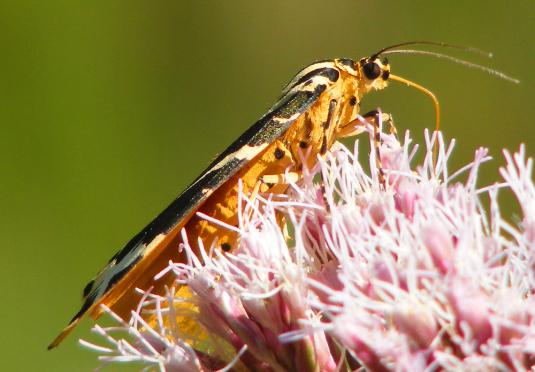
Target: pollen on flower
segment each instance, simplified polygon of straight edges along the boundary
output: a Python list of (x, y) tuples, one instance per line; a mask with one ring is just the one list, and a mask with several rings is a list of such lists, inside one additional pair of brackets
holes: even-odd
[[(402, 144), (392, 135), (383, 135), (380, 153), (386, 179), (386, 188), (379, 181), (374, 154), (364, 156), (372, 172), (365, 172), (359, 161), (358, 142), (353, 152), (338, 144), (312, 169), (304, 171), (302, 180), (292, 185), (289, 194), (280, 197), (240, 195), (241, 204), (238, 245), (230, 254), (208, 246), (211, 242), (187, 242), (187, 231), (182, 231), (189, 260), (170, 264), (166, 271), (176, 274), (176, 284), (165, 297), (142, 292), (139, 308), (133, 311), (131, 319), (121, 320), (108, 310), (116, 325), (111, 327), (95, 326), (94, 332), (103, 337), (102, 345), (81, 341), (96, 352), (104, 363), (136, 362), (165, 371), (260, 370), (336, 371), (363, 368), (375, 371), (400, 370), (525, 370), (535, 366), (535, 189), (532, 179), (532, 159), (526, 159), (524, 146), (515, 154), (505, 152), (506, 166), (500, 170), (502, 181), (482, 188), (476, 183), (479, 166), (490, 159), (485, 149), (476, 150), (473, 162), (453, 173), (446, 167), (454, 143), (446, 144), (441, 135), (429, 136), (426, 132), (425, 159), (421, 165), (412, 165), (415, 149), (407, 133)], [(503, 218), (497, 200), (498, 191), (509, 188), (516, 197), (523, 213), (518, 224)], [(488, 211), (481, 205), (484, 197), (491, 201)], [(194, 255), (193, 244), (200, 245), (201, 256)], [(435, 162), (432, 153), (435, 142), (439, 146)], [(281, 226), (281, 214), (291, 229)], [(466, 181), (460, 183), (458, 175), (466, 173)]]

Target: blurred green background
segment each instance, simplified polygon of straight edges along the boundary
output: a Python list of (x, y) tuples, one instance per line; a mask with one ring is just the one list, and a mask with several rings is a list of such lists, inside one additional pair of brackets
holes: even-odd
[[(2, 307), (1, 370), (82, 371), (97, 367), (96, 355), (80, 348), (75, 340), (89, 336), (90, 321), (85, 321), (59, 349), (47, 353), (46, 346), (78, 308), (82, 288), (108, 258), (162, 209), (205, 167), (210, 160), (268, 109), (288, 80), (302, 67), (318, 59), (366, 56), (385, 46), (402, 41), (428, 39), (475, 46), (496, 53), (492, 61), (457, 51), (444, 52), (495, 67), (523, 81), (517, 86), (475, 70), (424, 56), (390, 56), (393, 72), (424, 85), (436, 93), (442, 103), (444, 132), (459, 141), (452, 168), (471, 159), (477, 146), (488, 146), (497, 160), (486, 166), (482, 183), (496, 181), (501, 147), (516, 149), (519, 143), (527, 142), (529, 155), (534, 153), (535, 10), (533, 1), (481, 1), (457, 2), (402, 1), (230, 1), (47, 1), (0, 1), (0, 71), (1, 173), (0, 194), (3, 210), (0, 227), (4, 239), (1, 262)], [(433, 106), (423, 94), (395, 83), (387, 90), (365, 98), (363, 111), (379, 106), (394, 114), (399, 131), (410, 128), (420, 141), (424, 127), (434, 126)]]

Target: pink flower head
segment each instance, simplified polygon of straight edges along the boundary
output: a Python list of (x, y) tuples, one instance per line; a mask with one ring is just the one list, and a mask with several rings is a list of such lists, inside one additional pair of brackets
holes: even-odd
[[(353, 152), (338, 144), (313, 169), (305, 170), (303, 178), (282, 198), (240, 195), (244, 202), (239, 225), (240, 244), (232, 253), (222, 253), (212, 247), (196, 257), (186, 238), (182, 248), (189, 254), (190, 263), (172, 263), (168, 269), (177, 275), (176, 285), (165, 299), (146, 293), (129, 323), (117, 318), (118, 327), (94, 328), (111, 345), (104, 347), (85, 343), (100, 353), (104, 362), (140, 362), (167, 370), (214, 370), (333, 371), (363, 368), (374, 371), (465, 370), (525, 370), (535, 366), (535, 187), (531, 178), (532, 160), (526, 159), (524, 148), (512, 155), (505, 151), (506, 165), (501, 171), (503, 182), (485, 187), (477, 187), (477, 175), (480, 165), (489, 160), (486, 149), (477, 149), (473, 162), (453, 173), (446, 167), (454, 142), (446, 146), (440, 133), (431, 137), (426, 133), (425, 160), (418, 166), (411, 165), (415, 151), (407, 134), (402, 145), (393, 135), (383, 135), (380, 150), (386, 181), (384, 186), (379, 181), (374, 152), (363, 157), (370, 163), (370, 172), (364, 171), (359, 162), (358, 145)], [(500, 212), (497, 196), (500, 189), (508, 189), (516, 196), (523, 214), (519, 224), (506, 220)], [(277, 213), (284, 213), (292, 232), (291, 240), (278, 223)], [(482, 198), (491, 200), (488, 212), (483, 206)], [(435, 144), (438, 148), (436, 162), (431, 152)], [(458, 181), (461, 173), (466, 173), (466, 182)]]

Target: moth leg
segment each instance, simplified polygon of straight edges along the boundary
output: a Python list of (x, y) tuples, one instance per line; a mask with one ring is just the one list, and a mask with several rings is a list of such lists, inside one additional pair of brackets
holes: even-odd
[(380, 150), (381, 136), (381, 130), (380, 125), (384, 122), (388, 123), (390, 127), (390, 134), (398, 135), (395, 127), (393, 124), (393, 120), (390, 114), (380, 112), (379, 110), (374, 110), (365, 114), (361, 117), (357, 118), (346, 125), (339, 131), (338, 136), (342, 138), (356, 135), (365, 131), (367, 125), (373, 125), (373, 138), (375, 155), (379, 181), (384, 190), (386, 187), (386, 183), (384, 171), (382, 165)]
[[(334, 116), (335, 118), (334, 111), (336, 110), (338, 102), (333, 99), (329, 103), (329, 108), (326, 120), (323, 124), (323, 136), (322, 143), (320, 149), (320, 155), (324, 155), (326, 152), (328, 147), (327, 140), (327, 131), (330, 130), (332, 131), (335, 130), (335, 126), (333, 124)], [(328, 212), (330, 209), (330, 205), (327, 199), (326, 195), (326, 191), (325, 184), (322, 177), (321, 182), (321, 193), (325, 208)]]
[(261, 181), (264, 183), (269, 184), (288, 184), (292, 182), (296, 182), (298, 181), (300, 177), (299, 173), (295, 172), (287, 172), (283, 174), (279, 174), (265, 175), (261, 177)]
[(396, 128), (392, 114), (385, 113), (381, 113), (382, 117), (382, 123), (384, 123), (388, 124), (389, 128), (389, 134), (394, 135), (398, 140), (398, 135), (397, 128)]
[(296, 182), (299, 178), (298, 173), (286, 170), (291, 169), (297, 164), (292, 153), (288, 147), (281, 141), (277, 140), (274, 144), (274, 150), (270, 150), (266, 155), (265, 160), (267, 164), (266, 171), (272, 173), (264, 174), (260, 176), (255, 187), (259, 193), (260, 192), (284, 193), (285, 189), (284, 186), (289, 184), (291, 182)]
[(334, 118), (335, 117), (334, 112), (337, 106), (337, 101), (333, 98), (329, 103), (329, 107), (326, 120), (323, 124), (323, 134), (322, 143), (320, 149), (320, 154), (323, 155), (327, 152), (329, 145), (328, 147), (327, 138), (328, 138), (327, 131), (334, 126), (332, 126)]
[[(375, 125), (375, 121), (378, 125), (377, 109), (364, 114), (362, 117), (358, 117), (342, 127), (337, 134), (337, 138), (343, 138), (355, 136), (365, 131), (368, 124)], [(397, 132), (393, 119), (392, 115), (387, 113), (381, 112), (381, 122), (388, 124), (390, 129), (389, 132), (397, 136)], [(361, 119), (364, 118), (365, 120)]]
[[(374, 110), (365, 114), (364, 117), (367, 121), (373, 125), (373, 138), (375, 155), (376, 165), (378, 171), (378, 175), (379, 181), (384, 191), (386, 188), (386, 183), (384, 171), (382, 164), (380, 149), (381, 139), (381, 125), (383, 121), (382, 113), (378, 110)], [(387, 122), (392, 117), (387, 113)]]
[(389, 132), (396, 137), (397, 140), (398, 138), (398, 134), (397, 129), (394, 122), (393, 116), (390, 114), (388, 114), (388, 119), (383, 122), (386, 122), (389, 126)]
[(257, 180), (251, 192), (251, 200), (254, 200), (258, 194), (259, 194), (262, 183), (262, 181), (261, 180)]
[[(287, 170), (295, 166), (296, 162), (292, 153), (283, 142), (278, 140), (272, 145), (273, 147), (269, 150), (268, 150), (260, 161), (263, 162), (266, 167), (266, 171), (274, 173), (272, 174), (261, 174), (256, 181), (252, 189), (250, 198), (253, 202), (260, 193), (271, 193), (275, 194), (284, 193), (291, 182), (296, 182), (301, 178), (300, 173)], [(285, 221), (281, 220), (281, 224)], [(284, 227), (284, 223), (280, 226)]]
[(259, 179), (260, 187), (260, 192), (264, 193), (269, 191), (276, 186), (285, 186), (293, 182), (293, 183), (297, 182), (301, 178), (301, 174), (296, 172), (284, 172), (286, 173), (264, 175)]

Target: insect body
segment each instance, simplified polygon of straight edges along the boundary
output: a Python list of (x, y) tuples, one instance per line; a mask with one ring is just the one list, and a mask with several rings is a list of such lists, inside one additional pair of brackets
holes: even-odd
[[(308, 161), (312, 162), (327, 151), (337, 138), (356, 134), (362, 130), (362, 124), (356, 120), (361, 99), (368, 92), (385, 88), (390, 79), (399, 80), (411, 85), (415, 85), (391, 74), (388, 62), (377, 55), (360, 60), (338, 59), (315, 63), (300, 71), (285, 88), (280, 99), (271, 109), (212, 162), (209, 166), (191, 185), (145, 228), (127, 243), (84, 289), (84, 301), (81, 308), (68, 325), (50, 345), (49, 349), (58, 345), (86, 313), (96, 319), (101, 313), (101, 304), (106, 305), (122, 317), (128, 316), (139, 300), (134, 293), (135, 288), (147, 289), (154, 284), (154, 276), (167, 266), (169, 260), (183, 259), (177, 249), (181, 241), (180, 230), (185, 227), (190, 241), (196, 242), (198, 238), (209, 244), (214, 241), (224, 250), (229, 250), (236, 246), (237, 240), (235, 233), (218, 228), (195, 213), (199, 212), (232, 225), (237, 225), (238, 184), (237, 179), (241, 179), (245, 193), (257, 190), (275, 193), (285, 192), (287, 187), (284, 183), (261, 182), (271, 176), (283, 174), (288, 169), (298, 173), (302, 168), (300, 151), (309, 151)], [(152, 292), (162, 291), (165, 284), (170, 284), (169, 280), (159, 280), (160, 288), (155, 288)]]

